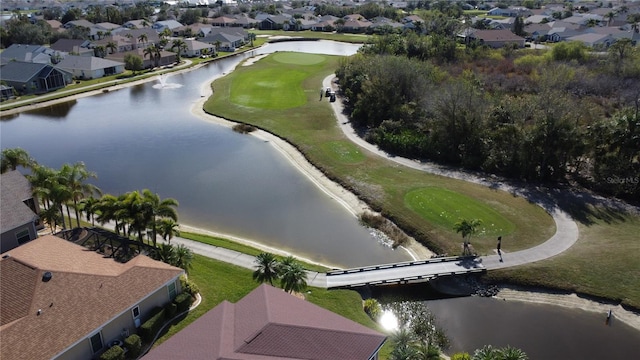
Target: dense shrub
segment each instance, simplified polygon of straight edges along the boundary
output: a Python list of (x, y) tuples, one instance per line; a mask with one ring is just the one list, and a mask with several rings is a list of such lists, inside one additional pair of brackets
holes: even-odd
[(372, 298), (370, 298), (364, 301), (364, 310), (369, 316), (369, 317), (375, 321), (380, 317), (381, 313), (381, 306), (377, 300)]
[(246, 134), (254, 131), (257, 130), (255, 127), (247, 124), (237, 124), (232, 127), (233, 131), (238, 132), (244, 134)]
[(199, 293), (199, 289), (196, 284), (187, 277), (183, 275), (183, 276), (180, 277), (181, 289), (185, 292), (189, 293), (190, 295), (194, 297)]
[(101, 355), (99, 359), (102, 360), (124, 360), (125, 358), (125, 353), (123, 348), (117, 345), (115, 345), (110, 348)]
[(172, 319), (177, 313), (177, 309), (178, 307), (176, 303), (172, 302), (166, 305), (164, 309), (165, 311), (165, 317), (168, 319)]
[(183, 292), (176, 297), (174, 301), (177, 306), (177, 313), (181, 313), (188, 310), (191, 304), (193, 299), (191, 295), (185, 292)]
[(137, 357), (140, 353), (140, 352), (142, 345), (140, 336), (136, 334), (132, 334), (124, 340), (124, 344), (125, 346), (129, 351), (130, 356), (133, 357)]
[(159, 331), (163, 325), (165, 321), (165, 310), (161, 309), (158, 313), (153, 316), (143, 324), (140, 328), (140, 335), (142, 339), (146, 342), (151, 342)]

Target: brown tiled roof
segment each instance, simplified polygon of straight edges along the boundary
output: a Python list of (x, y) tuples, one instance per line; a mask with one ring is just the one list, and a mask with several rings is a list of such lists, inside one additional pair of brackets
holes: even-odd
[(382, 345), (387, 337), (377, 332), (315, 305), (290, 295), (279, 289), (266, 285), (262, 285), (234, 304), (225, 301), (146, 355), (144, 360), (159, 360), (180, 358), (230, 360), (240, 359), (249, 360), (300, 359), (327, 360), (336, 360), (369, 359)]
[(33, 221), (36, 215), (23, 201), (27, 200), (32, 198), (31, 187), (29, 182), (19, 171), (15, 170), (4, 173), (0, 175), (0, 232), (5, 232)]
[(515, 34), (509, 30), (477, 30), (473, 33), (475, 38), (484, 40), (485, 42), (498, 41), (523, 41), (523, 38)]
[[(0, 279), (0, 301), (2, 309), (2, 322), (0, 326), (0, 353), (3, 359), (50, 359), (98, 329), (104, 324), (136, 304), (142, 299), (161, 288), (181, 274), (182, 270), (140, 255), (123, 264), (60, 238), (49, 235), (41, 237), (10, 251), (9, 256), (0, 260), (2, 275)], [(43, 281), (43, 275), (48, 271), (53, 275), (49, 281)]]

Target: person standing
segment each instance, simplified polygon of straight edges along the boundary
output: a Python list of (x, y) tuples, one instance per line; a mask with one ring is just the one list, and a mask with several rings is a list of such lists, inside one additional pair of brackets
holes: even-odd
[(501, 236), (498, 237), (497, 246), (497, 252), (500, 258), (500, 262), (502, 262), (501, 246), (501, 242), (502, 238)]

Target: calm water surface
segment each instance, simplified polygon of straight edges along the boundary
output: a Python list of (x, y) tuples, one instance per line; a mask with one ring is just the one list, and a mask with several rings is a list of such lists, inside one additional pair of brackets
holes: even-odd
[(21, 147), (42, 164), (56, 168), (65, 163), (84, 162), (89, 170), (95, 171), (99, 178), (95, 183), (106, 193), (116, 194), (148, 188), (165, 198), (170, 197), (179, 200), (179, 222), (186, 225), (247, 238), (324, 263), (347, 267), (410, 260), (406, 252), (390, 250), (357, 223), (357, 219), (335, 201), (318, 189), (284, 159), (270, 144), (251, 136), (241, 135), (193, 116), (189, 109), (200, 99), (203, 87), (212, 79), (229, 72), (246, 56), (289, 50), (339, 55), (355, 54), (358, 45), (322, 41), (270, 44), (250, 54), (214, 62), (203, 68), (191, 72), (167, 76), (167, 88), (159, 89), (156, 81), (18, 115), (1, 122), (1, 148)]
[(605, 324), (606, 315), (575, 309), (568, 309), (562, 307), (477, 297), (426, 301), (429, 307), (436, 317), (437, 321), (446, 331), (451, 341), (450, 354), (463, 351), (470, 352), (487, 344), (497, 347), (513, 346), (524, 350), (531, 360), (576, 359), (594, 360), (625, 359), (637, 358), (640, 353), (640, 332), (615, 319), (615, 313), (610, 325)]

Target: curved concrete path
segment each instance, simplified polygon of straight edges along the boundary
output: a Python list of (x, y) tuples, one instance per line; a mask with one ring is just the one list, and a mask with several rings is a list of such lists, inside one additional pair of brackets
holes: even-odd
[[(375, 145), (367, 142), (357, 134), (344, 112), (344, 107), (339, 97), (331, 104), (340, 128), (348, 139), (362, 148), (370, 152), (402, 165), (425, 172), (451, 178), (475, 183), (495, 189), (505, 191), (524, 198), (544, 208), (552, 217), (556, 226), (556, 232), (549, 240), (532, 248), (511, 253), (503, 252), (502, 261), (498, 255), (482, 256), (480, 260), (486, 269), (497, 269), (515, 266), (550, 258), (567, 250), (577, 241), (579, 235), (578, 226), (570, 215), (558, 208), (552, 197), (537, 189), (531, 189), (508, 184), (502, 179), (495, 177), (491, 178), (438, 165), (395, 156), (382, 151)], [(333, 82), (335, 73), (323, 79), (323, 88), (331, 87), (337, 90), (337, 86)]]

